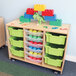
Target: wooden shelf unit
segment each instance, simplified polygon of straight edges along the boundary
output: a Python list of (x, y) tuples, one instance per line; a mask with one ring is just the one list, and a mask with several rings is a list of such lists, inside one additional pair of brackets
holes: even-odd
[(4, 44), (5, 46), (5, 35), (4, 26), (4, 22), (2, 17), (0, 17), (0, 46), (1, 48)]
[[(13, 58), (19, 60), (33, 64), (43, 67), (55, 70), (60, 71), (61, 75), (62, 73), (65, 61), (66, 50), (67, 48), (68, 38), (70, 27), (70, 25), (68, 24), (64, 24), (57, 29), (52, 29), (52, 27), (57, 27), (55, 26), (50, 26), (48, 22), (45, 24), (43, 23), (42, 25), (38, 25), (38, 22), (34, 21), (35, 22), (25, 23), (20, 24), (22, 23), (20, 22), (19, 19), (16, 20), (11, 22), (7, 24), (6, 25), (7, 39), (8, 45), (8, 49), (9, 59)], [(63, 62), (61, 67), (57, 67), (49, 65), (44, 63), (44, 56), (45, 52), (44, 52), (45, 38), (45, 33), (47, 32), (51, 32), (55, 33), (64, 34), (67, 36), (66, 41), (65, 49), (64, 53)], [(25, 46), (26, 46), (25, 40), (26, 41), (25, 35), (26, 35), (25, 29), (28, 29), (39, 30), (43, 32), (43, 46), (42, 53), (43, 51), (42, 58), (42, 64), (40, 64), (30, 61), (25, 58), (26, 54), (25, 52), (26, 50)], [(21, 28), (23, 28), (24, 32), (23, 31), (24, 36), (23, 41), (24, 39), (24, 58), (17, 57), (11, 54), (10, 49), (11, 45), (10, 47), (9, 37), (10, 37), (8, 29), (9, 26)], [(60, 30), (60, 28), (67, 28), (67, 30)], [(48, 26), (48, 28), (43, 28), (43, 26)]]

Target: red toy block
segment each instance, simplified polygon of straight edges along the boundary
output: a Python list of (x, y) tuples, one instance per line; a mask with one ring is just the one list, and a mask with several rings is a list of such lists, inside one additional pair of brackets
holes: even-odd
[(31, 56), (28, 57), (31, 59), (33, 59), (33, 57)]
[(34, 15), (35, 12), (39, 12), (38, 11), (34, 11), (34, 9), (32, 8), (27, 8), (26, 13), (27, 14)]
[(37, 60), (42, 60), (42, 58), (37, 58)]
[(34, 44), (34, 42), (32, 41), (29, 42), (32, 44)]
[(39, 43), (35, 42), (33, 43), (36, 45)]
[(38, 44), (42, 44), (40, 41)]
[(60, 30), (69, 30), (66, 28), (60, 28)]
[(44, 11), (42, 11), (42, 16), (53, 16), (54, 14), (54, 10), (52, 9), (47, 9)]
[(37, 58), (35, 57), (33, 57), (33, 60), (37, 60)]

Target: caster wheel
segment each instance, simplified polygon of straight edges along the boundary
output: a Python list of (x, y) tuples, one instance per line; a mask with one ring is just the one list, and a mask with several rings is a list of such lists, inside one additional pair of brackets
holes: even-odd
[(5, 46), (1, 47), (4, 48), (4, 47)]
[(55, 72), (53, 73), (57, 75), (59, 73), (57, 71), (53, 71)]
[(12, 62), (13, 60), (13, 62), (17, 60), (13, 59), (11, 59)]

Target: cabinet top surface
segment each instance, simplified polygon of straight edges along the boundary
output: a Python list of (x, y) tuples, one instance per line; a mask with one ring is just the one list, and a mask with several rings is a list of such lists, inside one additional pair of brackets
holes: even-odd
[[(70, 29), (70, 25), (68, 24), (62, 24), (62, 26), (53, 26), (49, 25), (49, 23), (48, 22), (44, 23), (43, 22), (40, 26), (37, 21), (33, 21), (29, 23), (21, 23), (18, 18), (17, 20), (15, 20), (7, 24), (6, 26), (19, 27), (20, 28), (31, 29), (44, 31), (51, 32), (60, 33), (64, 34), (68, 34), (68, 33)], [(58, 27), (58, 29), (53, 29), (54, 27)], [(49, 28), (44, 28), (46, 26)]]

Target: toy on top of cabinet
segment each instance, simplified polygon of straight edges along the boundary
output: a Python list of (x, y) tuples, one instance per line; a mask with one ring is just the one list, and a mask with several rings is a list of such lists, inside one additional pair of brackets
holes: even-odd
[(34, 10), (37, 11), (45, 11), (46, 7), (45, 5), (37, 4), (34, 5)]
[(41, 22), (45, 22), (44, 18), (42, 18), (44, 17), (38, 14), (39, 13), (34, 13), (33, 18), (38, 20), (38, 22), (41, 26)]

